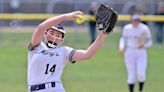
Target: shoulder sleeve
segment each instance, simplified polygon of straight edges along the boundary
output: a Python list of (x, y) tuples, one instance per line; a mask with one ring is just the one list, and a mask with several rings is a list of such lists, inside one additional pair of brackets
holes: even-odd
[(72, 63), (75, 63), (77, 61), (72, 61), (72, 57), (74, 53), (76, 50), (76, 49), (69, 47), (65, 46), (66, 52), (66, 59)]
[(37, 45), (33, 47), (31, 47), (31, 42), (28, 47), (28, 51), (34, 51), (40, 48), (41, 46), (42, 48), (43, 42), (42, 42)]
[(31, 42), (28, 47), (28, 59), (30, 60), (34, 54), (36, 51), (37, 53), (38, 47), (39, 49), (40, 44), (39, 44), (36, 46), (32, 48), (31, 46)]

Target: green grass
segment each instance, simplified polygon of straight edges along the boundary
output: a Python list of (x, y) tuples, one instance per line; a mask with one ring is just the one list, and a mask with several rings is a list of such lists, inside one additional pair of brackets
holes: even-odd
[[(109, 35), (109, 36), (103, 45), (101, 50), (99, 50), (97, 54), (91, 59), (83, 62), (79, 62), (74, 64), (68, 64), (66, 67), (62, 78), (65, 89), (66, 88), (67, 92), (128, 92), (127, 88), (126, 79), (126, 73), (123, 58), (119, 55), (118, 50), (118, 44), (120, 33), (114, 33)], [(26, 82), (27, 74), (27, 47), (32, 34), (30, 33), (4, 33), (1, 38), (0, 51), (0, 92), (27, 92), (27, 80)], [(148, 49), (148, 57), (149, 57), (147, 73), (147, 79), (145, 87), (145, 92), (163, 92), (164, 78), (163, 68), (164, 64), (164, 56), (163, 58), (164, 52), (164, 45), (158, 45), (154, 44), (152, 48)], [(83, 32), (79, 32), (71, 33), (68, 32), (64, 44), (78, 49), (86, 49), (89, 45), (89, 40), (88, 33)], [(139, 92), (137, 90), (137, 84), (135, 88), (135, 92)]]

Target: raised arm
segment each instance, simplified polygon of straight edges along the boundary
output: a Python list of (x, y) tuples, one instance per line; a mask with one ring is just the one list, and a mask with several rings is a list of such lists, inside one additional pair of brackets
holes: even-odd
[(90, 58), (94, 55), (96, 54), (96, 53), (100, 48), (103, 42), (104, 42), (107, 35), (108, 34), (106, 34), (102, 31), (100, 31), (99, 34), (96, 39), (95, 42), (94, 42), (85, 50), (76, 50), (72, 58), (73, 61), (78, 61), (85, 60)]
[(74, 12), (73, 12), (62, 14), (58, 16), (55, 16), (46, 20), (40, 24), (38, 26), (35, 30), (35, 33), (34, 31), (30, 44), (31, 42), (31, 47), (34, 47), (38, 45), (42, 40), (44, 36), (45, 31), (51, 27), (52, 26), (58, 24), (63, 21), (68, 20), (75, 20), (78, 16), (78, 14), (84, 14), (80, 11), (76, 11)]
[(99, 32), (99, 34), (96, 39), (87, 50), (79, 50), (75, 51), (73, 55), (72, 60), (75, 61), (85, 60), (90, 58), (94, 55), (95, 55), (98, 50), (99, 50), (107, 35), (107, 34), (112, 32), (115, 25), (117, 21), (118, 16), (117, 12), (107, 5), (101, 4), (100, 5), (97, 10), (96, 13), (96, 22), (98, 26)]

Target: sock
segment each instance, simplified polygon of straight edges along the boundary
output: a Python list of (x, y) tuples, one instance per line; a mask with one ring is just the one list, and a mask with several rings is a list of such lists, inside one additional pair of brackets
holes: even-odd
[(128, 84), (129, 88), (129, 92), (133, 92), (134, 86), (134, 84)]
[(144, 82), (139, 82), (139, 91), (142, 92), (144, 84)]

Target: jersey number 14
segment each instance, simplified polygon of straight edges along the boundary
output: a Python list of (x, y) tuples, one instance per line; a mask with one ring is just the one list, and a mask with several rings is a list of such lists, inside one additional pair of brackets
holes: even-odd
[(46, 66), (46, 69), (45, 74), (51, 73), (52, 75), (55, 71), (56, 65), (53, 65), (51, 68), (48, 63)]

